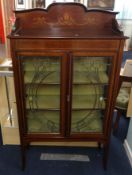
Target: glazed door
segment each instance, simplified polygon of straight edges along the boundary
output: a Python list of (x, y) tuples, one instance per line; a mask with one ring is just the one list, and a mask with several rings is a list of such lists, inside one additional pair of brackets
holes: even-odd
[(22, 53), (18, 56), (20, 71), (21, 83), (23, 86), (22, 90), (22, 94), (24, 94), (23, 98), (24, 114), (24, 122), (26, 123), (25, 128), (26, 133), (33, 134), (37, 134), (64, 135), (64, 131), (65, 129), (63, 125), (65, 118), (65, 87), (64, 89), (65, 83), (65, 71), (64, 69), (66, 60), (64, 55), (60, 53), (47, 53), (43, 54), (37, 53)]
[(104, 132), (104, 124), (107, 120), (109, 116), (109, 112), (108, 109), (110, 106), (110, 99), (111, 101), (110, 91), (113, 85), (112, 85), (114, 80), (112, 79), (112, 75), (114, 72), (114, 57), (111, 53), (107, 54), (103, 53), (94, 53), (94, 57), (92, 53), (74, 53), (71, 57), (71, 66), (72, 78), (71, 82), (69, 82), (71, 85), (70, 92), (69, 92), (71, 100), (71, 105), (69, 102), (69, 109), (71, 112), (70, 118), (70, 122), (71, 122), (69, 130), (71, 135), (83, 134), (85, 135), (89, 133), (90, 134), (100, 134)]

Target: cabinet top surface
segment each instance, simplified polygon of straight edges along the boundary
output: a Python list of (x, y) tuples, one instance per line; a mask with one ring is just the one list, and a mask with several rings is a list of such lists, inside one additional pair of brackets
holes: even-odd
[(89, 10), (84, 6), (82, 4), (76, 3), (53, 3), (46, 9), (41, 9), (37, 8), (37, 9), (19, 11), (15, 11), (16, 22), (15, 23), (15, 30), (12, 30), (11, 34), (7, 37), (12, 38), (53, 38), (54, 39), (59, 38), (57, 39), (64, 38), (72, 38), (76, 39), (80, 38), (84, 39), (91, 38), (110, 38), (114, 39), (121, 38), (126, 38), (120, 30), (119, 30), (117, 21), (116, 20), (116, 12), (97, 10), (99, 9), (93, 9)]

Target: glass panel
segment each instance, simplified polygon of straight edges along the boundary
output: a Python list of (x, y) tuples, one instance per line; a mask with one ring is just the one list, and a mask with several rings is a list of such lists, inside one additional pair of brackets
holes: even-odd
[(72, 132), (102, 132), (102, 127), (104, 112), (100, 110), (82, 110), (80, 111), (73, 111), (72, 114), (72, 124), (71, 129), (72, 127)]
[(27, 95), (26, 102), (26, 108), (29, 109), (57, 109), (55, 108), (59, 109), (60, 107), (60, 89), (59, 85), (51, 85), (39, 84), (41, 85), (37, 84), (30, 84), (26, 86), (26, 97)]
[(107, 85), (93, 85), (95, 84), (87, 85), (88, 84), (84, 85), (80, 85), (76, 84), (78, 85), (73, 85), (73, 91), (72, 108), (75, 109), (79, 109), (77, 108), (82, 109), (105, 109), (106, 101), (106, 95)]
[(43, 56), (45, 57), (33, 57), (29, 58), (29, 57), (24, 58), (25, 60), (23, 61), (24, 77), (24, 82), (27, 83), (37, 83), (41, 84), (46, 83), (60, 83), (60, 58), (55, 56), (49, 57)]
[(60, 73), (61, 61), (61, 57), (53, 56), (35, 56), (37, 57), (31, 56), (23, 56), (22, 59), (22, 64), (24, 76), (25, 90), (25, 98), (26, 112), (27, 122), (28, 132), (37, 132), (41, 133), (42, 132), (49, 133), (60, 132)]
[(108, 83), (108, 74), (111, 63), (110, 62), (110, 58), (106, 57), (85, 57), (79, 56), (81, 57), (75, 57), (74, 62), (74, 71), (73, 82), (76, 83)]
[(111, 58), (109, 57), (95, 57), (79, 56), (75, 56), (73, 59), (73, 77), (72, 108), (72, 121), (71, 132), (102, 132), (103, 120), (105, 113), (106, 104), (107, 100), (107, 93), (109, 84), (109, 76), (111, 68)]
[(28, 131), (31, 132), (38, 132), (42, 133), (40, 132), (51, 133), (55, 133), (59, 132), (60, 126), (60, 121), (59, 119), (60, 111), (27, 111), (27, 115), (28, 127)]

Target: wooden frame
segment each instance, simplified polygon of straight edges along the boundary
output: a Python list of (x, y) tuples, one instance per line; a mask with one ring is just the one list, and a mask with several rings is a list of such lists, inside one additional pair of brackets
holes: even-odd
[(80, 3), (84, 4), (84, 0), (74, 0), (74, 2)]
[(15, 8), (19, 10), (20, 9), (25, 9), (26, 7), (26, 0), (15, 0)]
[(88, 2), (87, 7), (90, 8), (99, 8), (109, 10), (113, 10), (114, 8), (114, 4), (115, 0), (88, 0)]
[(36, 0), (36, 7), (43, 8), (45, 8), (45, 0)]

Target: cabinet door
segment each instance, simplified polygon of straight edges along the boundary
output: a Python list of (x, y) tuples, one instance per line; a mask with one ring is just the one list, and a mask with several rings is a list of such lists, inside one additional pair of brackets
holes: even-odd
[(48, 53), (42, 54), (32, 53), (32, 55), (27, 53), (21, 53), (18, 58), (19, 58), (20, 73), (21, 79), (21, 83), (23, 86), (22, 95), (23, 93), (24, 118), (26, 125), (26, 132), (28, 133), (32, 133), (55, 134), (63, 134), (64, 130), (62, 124), (65, 117), (64, 116), (64, 98), (65, 90), (66, 89), (62, 88), (65, 81), (65, 75), (64, 75), (62, 70), (64, 69), (65, 59), (63, 54)]
[(72, 89), (70, 93), (71, 95), (71, 102), (72, 100), (71, 107), (71, 125), (70, 132), (71, 134), (84, 133), (103, 133), (103, 127), (106, 117), (108, 117), (108, 102), (110, 105), (110, 88), (112, 88), (112, 81), (114, 81), (110, 78), (114, 69), (113, 58), (112, 60), (113, 56), (106, 56), (110, 54), (98, 53), (76, 53), (72, 55), (71, 62), (72, 78), (71, 89)]

